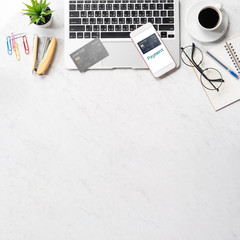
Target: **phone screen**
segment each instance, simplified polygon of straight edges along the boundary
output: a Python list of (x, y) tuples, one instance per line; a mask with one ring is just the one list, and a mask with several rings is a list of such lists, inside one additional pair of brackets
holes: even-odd
[(161, 42), (161, 41), (155, 32), (154, 28), (150, 28), (148, 29), (142, 33), (136, 36), (135, 37), (135, 41), (143, 56), (145, 61), (153, 73), (158, 71), (158, 70), (167, 66), (173, 62), (173, 61), (170, 55), (165, 47)]

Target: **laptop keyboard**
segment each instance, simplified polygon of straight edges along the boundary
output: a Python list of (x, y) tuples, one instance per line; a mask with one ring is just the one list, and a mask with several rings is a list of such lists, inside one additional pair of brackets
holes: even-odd
[(100, 0), (83, 0), (79, 1), (69, 1), (69, 39), (84, 38), (129, 38), (129, 33), (147, 22), (151, 22), (155, 28), (160, 34), (161, 38), (174, 38), (174, 0)]

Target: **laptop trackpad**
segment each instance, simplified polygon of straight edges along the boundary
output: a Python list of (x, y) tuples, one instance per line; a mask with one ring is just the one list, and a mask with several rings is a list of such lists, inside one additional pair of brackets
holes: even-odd
[(138, 51), (132, 42), (103, 42), (103, 43), (107, 50), (109, 54), (109, 56), (102, 61), (103, 66), (105, 67), (118, 68), (146, 68), (146, 65), (142, 58), (138, 52)]

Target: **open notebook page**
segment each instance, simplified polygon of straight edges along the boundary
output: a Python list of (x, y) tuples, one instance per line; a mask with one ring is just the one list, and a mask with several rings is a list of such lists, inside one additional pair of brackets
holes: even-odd
[[(223, 78), (225, 82), (222, 85), (219, 90), (219, 92), (215, 91), (208, 90), (203, 87), (203, 88), (215, 110), (216, 111), (217, 111), (239, 100), (240, 100), (240, 78), (238, 79), (235, 78), (231, 75), (221, 66), (210, 57), (206, 54), (204, 54), (204, 59), (202, 64), (201, 65), (202, 69), (209, 68), (216, 68), (221, 73)], [(209, 50), (214, 56), (231, 69), (235, 71), (237, 73), (234, 65), (228, 53), (225, 48), (225, 44), (221, 42), (221, 44)], [(199, 79), (200, 81), (200, 74), (196, 71), (195, 71)], [(238, 44), (240, 47), (240, 42)]]

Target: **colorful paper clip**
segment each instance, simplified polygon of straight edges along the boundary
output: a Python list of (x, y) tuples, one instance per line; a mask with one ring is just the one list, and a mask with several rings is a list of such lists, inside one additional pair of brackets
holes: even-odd
[(7, 46), (8, 55), (12, 55), (12, 47), (11, 38), (9, 35), (7, 38), (6, 36)]
[(20, 37), (26, 36), (26, 33), (17, 33), (19, 34), (14, 34), (15, 39), (22, 38)]
[(23, 39), (23, 43), (25, 52), (25, 54), (29, 54), (29, 47), (26, 35), (25, 35), (21, 38)]
[(15, 48), (14, 49), (17, 61), (20, 61), (20, 55), (18, 45), (15, 41)]
[(17, 61), (20, 61), (20, 55), (18, 45), (15, 40), (15, 37), (13, 33), (11, 33), (12, 42), (12, 46), (16, 56)]

